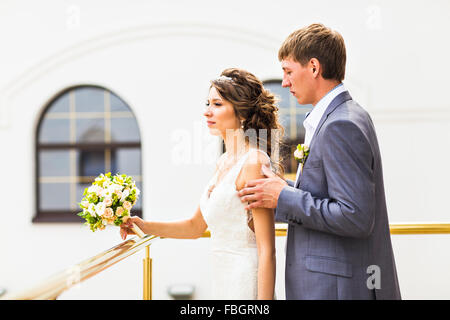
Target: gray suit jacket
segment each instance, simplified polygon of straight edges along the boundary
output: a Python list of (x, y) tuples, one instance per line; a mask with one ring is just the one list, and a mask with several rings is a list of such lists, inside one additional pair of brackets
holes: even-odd
[(321, 120), (311, 141), (310, 152), (301, 174), (296, 182), (290, 181), (280, 194), (276, 211), (276, 221), (288, 223), (286, 261), (286, 299), (401, 299), (390, 235), (384, 189), (380, 152), (374, 127), (369, 114), (356, 103), (347, 91), (338, 95), (329, 105)]

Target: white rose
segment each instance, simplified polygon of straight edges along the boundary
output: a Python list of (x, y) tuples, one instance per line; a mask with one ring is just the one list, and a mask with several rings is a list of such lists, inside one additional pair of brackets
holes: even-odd
[(96, 193), (96, 195), (100, 187), (97, 185), (93, 185), (88, 188), (88, 193)]
[(122, 196), (120, 200), (121, 202), (125, 201), (125, 200), (128, 196), (130, 192), (129, 193), (129, 189), (125, 189), (122, 193)]
[(129, 211), (130, 209), (131, 211), (132, 205), (129, 201), (125, 201), (123, 204), (123, 207), (127, 210)]
[(111, 195), (116, 192), (117, 188), (117, 185), (116, 184), (112, 184), (108, 186), (107, 190), (107, 194), (110, 195)]
[(99, 202), (95, 207), (95, 212), (98, 216), (102, 216), (104, 214), (106, 207), (104, 202)]
[(120, 215), (121, 217), (124, 211), (124, 208), (122, 207), (117, 207), (116, 211), (116, 215), (120, 217)]
[(96, 214), (95, 209), (95, 205), (91, 203), (90, 203), (87, 209), (88, 212), (93, 216), (97, 215)]
[(97, 191), (97, 195), (101, 198), (106, 196), (107, 194), (107, 190), (102, 188), (101, 188)]
[(107, 196), (104, 200), (105, 206), (107, 207), (111, 206), (113, 202), (111, 197)]
[(118, 184), (113, 184), (112, 187), (114, 191), (115, 192), (120, 191), (122, 190), (122, 186)]
[(302, 159), (304, 155), (303, 151), (301, 151), (297, 149), (294, 153), (294, 156), (297, 158)]
[(112, 209), (110, 208), (106, 208), (104, 212), (103, 217), (108, 218), (109, 218), (113, 217), (114, 213)]
[(104, 191), (104, 195), (105, 199), (106, 197), (110, 197), (111, 196), (111, 192), (110, 188), (105, 188)]

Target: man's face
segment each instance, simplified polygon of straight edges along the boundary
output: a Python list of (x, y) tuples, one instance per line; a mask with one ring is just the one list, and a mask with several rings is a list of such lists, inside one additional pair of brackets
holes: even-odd
[(314, 101), (313, 79), (313, 75), (308, 64), (303, 66), (298, 62), (289, 57), (282, 60), (281, 64), (283, 71), (283, 76), (282, 87), (289, 87), (290, 91), (296, 98), (299, 104), (312, 104)]

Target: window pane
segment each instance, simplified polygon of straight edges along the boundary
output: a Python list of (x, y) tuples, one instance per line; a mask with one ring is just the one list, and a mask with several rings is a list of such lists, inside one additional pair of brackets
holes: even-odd
[(303, 122), (305, 119), (306, 112), (301, 114), (297, 114), (297, 139), (299, 139), (299, 143), (303, 143), (304, 142), (305, 130), (303, 123)]
[(99, 88), (87, 87), (75, 88), (75, 108), (76, 112), (104, 112), (104, 90)]
[(142, 199), (143, 195), (142, 188), (142, 182), (136, 182), (136, 186), (141, 192), (139, 196), (138, 200), (135, 205), (135, 206), (132, 207), (135, 209), (142, 209)]
[[(140, 148), (128, 148), (116, 149), (108, 147), (108, 143), (140, 143), (140, 137), (138, 125), (129, 106), (116, 95), (102, 88), (84, 86), (70, 89), (55, 99), (47, 109), (39, 125), (38, 144), (47, 143), (70, 143), (76, 148), (69, 150), (62, 148), (48, 150), (41, 148), (38, 155), (38, 164), (39, 210), (70, 210), (75, 212), (79, 210), (77, 203), (82, 199), (84, 190), (91, 185), (95, 177), (108, 171), (130, 175), (136, 180), (136, 184), (141, 188), (141, 153)], [(93, 143), (107, 144), (94, 150), (85, 150), (81, 145)], [(143, 209), (140, 199), (134, 209)], [(105, 110), (105, 104), (108, 100), (110, 105)], [(75, 152), (75, 160), (70, 156)]]
[(40, 176), (43, 177), (66, 176), (70, 176), (70, 151), (68, 150), (48, 151), (46, 150), (39, 153), (39, 164)]
[(44, 118), (41, 123), (39, 135), (39, 143), (70, 143), (70, 119), (54, 119)]
[[(276, 95), (277, 95), (280, 100), (278, 104), (280, 108), (280, 123), (284, 126), (285, 130), (285, 138), (294, 140), (298, 143), (302, 142), (304, 138), (305, 130), (303, 124), (305, 117), (306, 113), (312, 110), (313, 105), (300, 105), (292, 95), (289, 90), (289, 88), (284, 88), (281, 86), (281, 82), (271, 81), (272, 82), (265, 83), (264, 87)], [(291, 126), (295, 123), (295, 128)], [(293, 121), (292, 117), (295, 117), (295, 120)]]
[(40, 210), (69, 210), (71, 206), (70, 199), (70, 183), (40, 183)]
[(285, 134), (283, 139), (285, 144), (282, 149), (285, 158), (283, 164), (285, 167), (286, 173), (296, 173), (298, 163), (291, 156), (294, 151), (297, 144), (304, 142), (305, 129), (303, 123), (306, 113), (312, 110), (312, 105), (299, 105), (295, 97), (290, 93), (289, 88), (283, 88), (281, 85), (281, 81), (272, 81), (264, 84), (264, 87), (279, 97), (278, 105), (280, 109), (280, 123), (285, 127)]
[(296, 109), (300, 108), (307, 109), (307, 111), (311, 110), (312, 109), (312, 105), (301, 105), (297, 102), (295, 97), (291, 94), (289, 89), (288, 87), (284, 88), (281, 85), (281, 81), (279, 82), (273, 82), (265, 83), (264, 86), (265, 88), (276, 95), (280, 99), (279, 103), (279, 107), (281, 108), (285, 108), (289, 109), (294, 104)]
[(76, 143), (99, 142), (105, 142), (105, 121), (102, 117), (101, 119), (76, 119)]
[(116, 150), (115, 155), (115, 164), (116, 173), (124, 174), (134, 176), (141, 176), (141, 154), (140, 149), (120, 149)]
[(288, 137), (288, 139), (291, 135), (291, 131), (290, 116), (288, 115), (283, 115), (285, 114), (281, 115), (280, 114), (279, 120), (281, 124), (284, 128), (284, 137)]
[(104, 149), (99, 151), (81, 151), (77, 153), (78, 174), (81, 176), (90, 176), (95, 177), (102, 173), (105, 173), (105, 153)]
[[(78, 203), (83, 199), (83, 195), (85, 188), (89, 188), (92, 184), (93, 183), (78, 183), (76, 186), (76, 201), (77, 209), (79, 208)], [(95, 180), (91, 181), (94, 182), (94, 181)]]
[(47, 113), (66, 113), (70, 112), (69, 99), (69, 95), (70, 94), (66, 93), (56, 99), (52, 104), (50, 108), (48, 109)]
[(112, 112), (129, 112), (131, 111), (127, 105), (126, 106), (125, 102), (118, 97), (112, 93), (110, 93), (110, 97), (111, 109)]
[(138, 125), (135, 118), (111, 118), (111, 142), (140, 142), (140, 137)]
[(288, 107), (289, 105), (289, 96), (290, 92), (288, 88), (284, 88), (281, 86), (281, 82), (270, 82), (264, 84), (264, 87), (271, 92), (277, 96), (280, 101), (279, 102), (279, 106), (282, 107)]

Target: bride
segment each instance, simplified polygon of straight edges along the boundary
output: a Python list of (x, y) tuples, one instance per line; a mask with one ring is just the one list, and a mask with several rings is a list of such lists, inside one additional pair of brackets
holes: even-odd
[[(270, 156), (272, 136), (276, 130), (282, 130), (278, 118), (274, 95), (264, 89), (262, 82), (252, 74), (242, 69), (231, 68), (223, 71), (220, 77), (212, 81), (204, 115), (211, 134), (222, 136), (227, 151), (218, 159), (215, 173), (202, 194), (198, 208), (192, 217), (186, 220), (170, 222), (145, 221), (137, 217), (132, 217), (121, 226), (120, 233), (124, 240), (128, 234), (134, 234), (131, 228), (134, 222), (144, 233), (169, 238), (191, 239), (200, 237), (208, 227), (211, 232), (213, 298), (226, 300), (245, 299), (273, 299), (275, 283), (275, 239), (274, 214), (272, 209), (259, 208), (246, 212), (237, 192), (244, 187), (247, 181), (264, 177), (261, 170), (261, 165), (271, 166)], [(279, 173), (283, 171), (278, 163), (274, 163)], [(261, 150), (262, 144), (267, 151)]]

